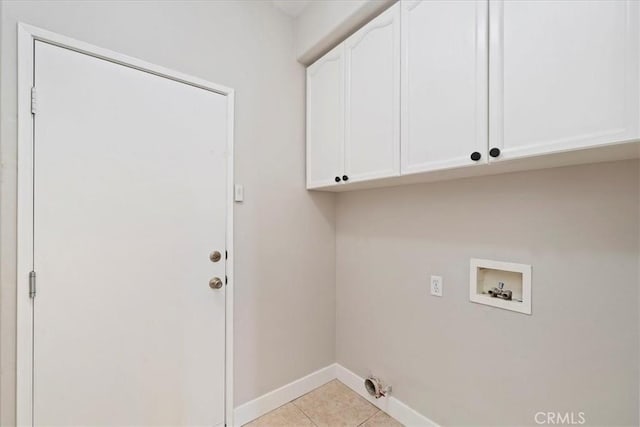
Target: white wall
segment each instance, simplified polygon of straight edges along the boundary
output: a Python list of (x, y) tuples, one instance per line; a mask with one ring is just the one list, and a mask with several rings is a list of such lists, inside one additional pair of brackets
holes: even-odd
[(239, 2), (235, 1), (191, 2), (149, 1), (142, 2), (3, 1), (1, 8), (1, 139), (2, 173), (0, 223), (1, 243), (0, 322), (0, 425), (13, 425), (15, 413), (15, 332), (16, 258), (16, 22), (21, 21), (222, 84), (236, 89), (236, 181), (245, 185), (246, 201), (235, 206), (236, 235), (235, 388), (236, 404), (240, 404), (333, 362), (335, 354), (335, 308), (334, 195), (308, 192), (304, 190), (304, 68), (296, 62), (292, 21), (268, 2)]
[(294, 24), (296, 56), (301, 63), (308, 65), (330, 49), (339, 43), (361, 26), (397, 0), (334, 0), (330, 1), (311, 1), (303, 11), (296, 19)]
[[(638, 425), (639, 345), (638, 304), (639, 202), (638, 161), (624, 161), (338, 194), (337, 201), (337, 361), (363, 377), (372, 371), (393, 385), (393, 395), (442, 425), (534, 425), (536, 411), (584, 412), (588, 425)], [(468, 302), (469, 259), (474, 257), (533, 264), (533, 314), (529, 316)], [(429, 275), (443, 275), (443, 298), (429, 295)]]

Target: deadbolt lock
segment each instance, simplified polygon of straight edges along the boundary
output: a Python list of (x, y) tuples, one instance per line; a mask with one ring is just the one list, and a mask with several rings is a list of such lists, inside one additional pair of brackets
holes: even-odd
[(222, 280), (218, 277), (213, 277), (209, 282), (209, 284), (210, 288), (215, 289), (220, 289), (223, 285), (223, 284)]
[(221, 258), (221, 254), (219, 251), (215, 251), (211, 253), (209, 257), (212, 262), (218, 262)]

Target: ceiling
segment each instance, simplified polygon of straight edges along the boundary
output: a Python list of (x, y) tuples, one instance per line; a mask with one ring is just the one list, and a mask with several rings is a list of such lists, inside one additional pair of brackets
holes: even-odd
[(286, 14), (292, 17), (297, 17), (306, 7), (310, 2), (310, 0), (273, 0), (273, 3), (275, 6)]

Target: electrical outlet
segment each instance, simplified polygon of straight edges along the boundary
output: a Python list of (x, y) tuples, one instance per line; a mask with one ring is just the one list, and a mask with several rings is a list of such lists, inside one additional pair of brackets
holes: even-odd
[(431, 295), (442, 297), (443, 287), (443, 278), (440, 276), (431, 276)]

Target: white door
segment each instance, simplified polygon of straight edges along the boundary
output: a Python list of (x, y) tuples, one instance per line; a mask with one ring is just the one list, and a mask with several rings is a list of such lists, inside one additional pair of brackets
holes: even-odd
[(400, 147), (400, 4), (395, 4), (370, 22), (345, 41), (346, 81), (345, 164), (345, 175), (349, 181), (358, 181), (399, 175), (400, 169), (399, 155)]
[(498, 160), (562, 151), (622, 141), (637, 137), (638, 117), (638, 2), (634, 0), (503, 1), (491, 0), (490, 8), (490, 155)]
[(344, 170), (344, 46), (341, 44), (307, 68), (307, 188), (315, 188), (333, 185), (341, 181)]
[(487, 125), (488, 78), (487, 69), (488, 4), (486, 0), (451, 1), (447, 0), (415, 0), (402, 2), (402, 113), (401, 162), (403, 174), (478, 164), (487, 162)]
[[(213, 290), (208, 283), (215, 276), (225, 280), (225, 215), (227, 107), (226, 96), (46, 43), (36, 42), (34, 59), (37, 108), (35, 119), (35, 149), (34, 268), (37, 274), (37, 292), (34, 300), (33, 411), (35, 426), (220, 425), (224, 423), (224, 355), (225, 287)], [(217, 249), (223, 256), (218, 263), (211, 262), (208, 255)]]

